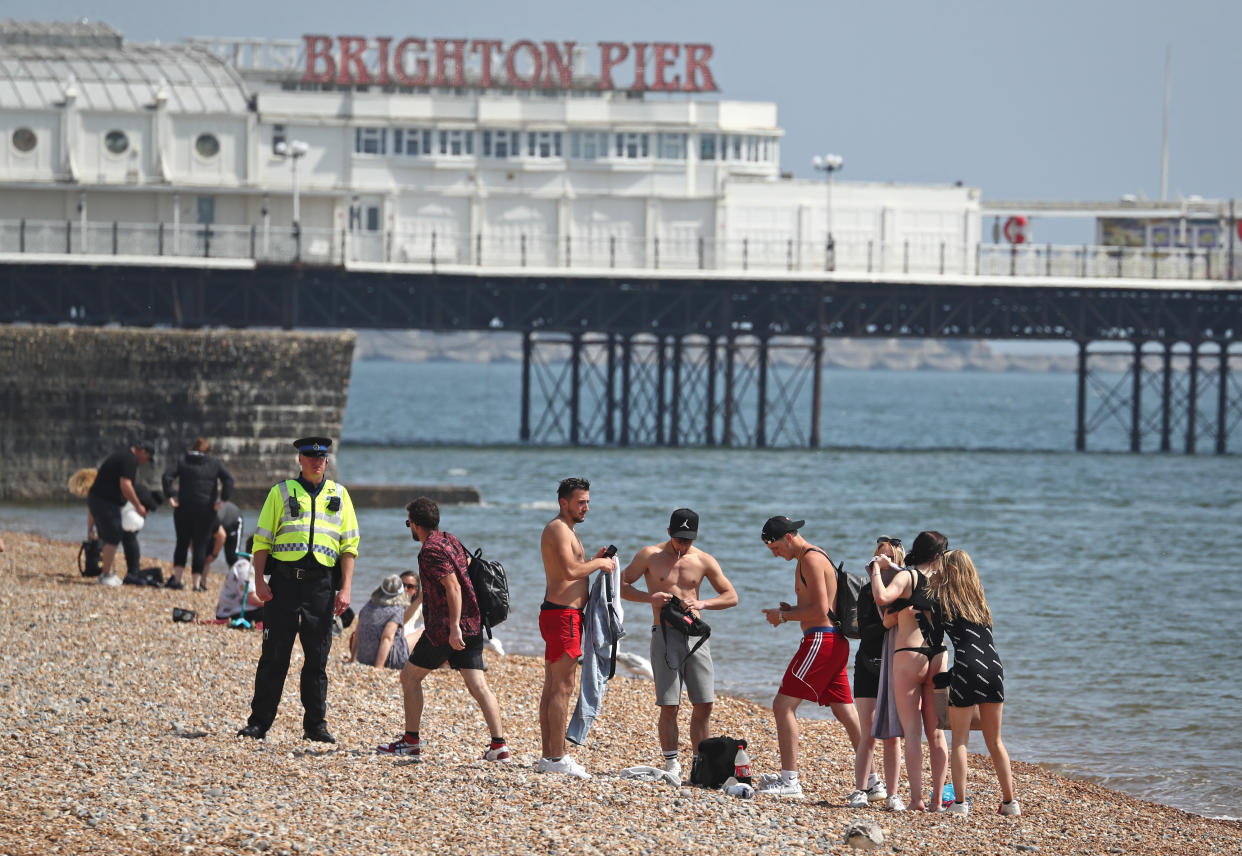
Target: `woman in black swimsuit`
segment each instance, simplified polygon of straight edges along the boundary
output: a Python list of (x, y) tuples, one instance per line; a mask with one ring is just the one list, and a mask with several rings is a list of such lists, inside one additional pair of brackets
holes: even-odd
[(1019, 815), (1009, 757), (1000, 736), (1004, 696), (1003, 668), (995, 649), (992, 636), (992, 618), (977, 571), (969, 555), (960, 549), (945, 553), (943, 570), (932, 578), (929, 589), (939, 606), (946, 630), (955, 650), (949, 694), (949, 717), (952, 734), (951, 768), (956, 801), (948, 811), (965, 815), (970, 810), (966, 798), (967, 749), (973, 706), (978, 705), (984, 738), (995, 768), (1003, 799), (998, 814), (1013, 816)]
[[(939, 808), (942, 789), (947, 776), (948, 752), (943, 732), (939, 729), (934, 700), (934, 678), (946, 668), (946, 653), (929, 618), (936, 604), (927, 597), (927, 580), (941, 568), (941, 558), (947, 547), (947, 538), (939, 532), (925, 531), (919, 534), (906, 557), (905, 567), (899, 567), (885, 556), (878, 556), (867, 566), (875, 603), (885, 613), (884, 622), (894, 636), (892, 688), (905, 740), (905, 761), (910, 790), (910, 810), (935, 810)], [(922, 787), (922, 752), (920, 732), (926, 733), (932, 777), (931, 802), (924, 802)], [(899, 568), (886, 586), (881, 574), (891, 568)]]

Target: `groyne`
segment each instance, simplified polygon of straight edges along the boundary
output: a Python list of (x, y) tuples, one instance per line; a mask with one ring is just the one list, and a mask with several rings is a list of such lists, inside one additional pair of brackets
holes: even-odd
[(241, 485), (268, 485), (287, 475), (294, 462), (291, 438), (314, 433), (339, 438), (346, 402), (356, 336), (352, 331), (327, 333), (239, 330), (192, 331), (115, 328), (3, 325), (0, 334), (0, 500), (67, 500), (66, 480), (78, 468), (96, 466), (111, 450), (141, 437), (153, 440), (157, 457), (139, 477), (157, 482), (159, 473), (199, 435), (207, 438)]

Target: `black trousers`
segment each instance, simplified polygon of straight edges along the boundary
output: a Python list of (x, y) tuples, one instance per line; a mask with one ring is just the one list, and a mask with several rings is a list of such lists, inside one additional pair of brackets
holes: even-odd
[(256, 672), (249, 724), (267, 731), (273, 723), (283, 691), (295, 637), (300, 639), (304, 657), (300, 678), (300, 695), (304, 709), (303, 726), (306, 731), (326, 722), (327, 666), (331, 646), (335, 596), (331, 574), (326, 570), (297, 581), (278, 568), (271, 576), (272, 600), (265, 604), (262, 652)]
[(238, 559), (238, 551), (242, 549), (244, 545), (243, 537), (244, 533), (244, 516), (239, 516), (234, 527), (227, 529), (223, 550), (227, 564), (230, 568)]
[(202, 574), (206, 563), (206, 557), (213, 542), (217, 524), (216, 514), (214, 508), (196, 509), (179, 507), (174, 510), (174, 525), (176, 536), (173, 564), (182, 567), (186, 564), (187, 550), (192, 544), (191, 570), (193, 574)]

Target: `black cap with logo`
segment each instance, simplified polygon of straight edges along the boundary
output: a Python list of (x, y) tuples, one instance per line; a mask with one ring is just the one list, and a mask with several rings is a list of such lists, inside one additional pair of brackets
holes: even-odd
[(672, 512), (669, 525), (669, 532), (671, 537), (692, 540), (698, 537), (699, 518), (698, 514), (689, 508), (680, 508)]

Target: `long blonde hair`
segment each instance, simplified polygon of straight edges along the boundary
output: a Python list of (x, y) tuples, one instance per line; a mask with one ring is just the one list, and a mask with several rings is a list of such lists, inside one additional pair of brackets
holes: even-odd
[(992, 619), (981, 582), (973, 562), (965, 550), (955, 549), (943, 554), (943, 568), (930, 579), (929, 585), (932, 594), (941, 604), (948, 619), (962, 618), (968, 621), (988, 627), (992, 627)]

